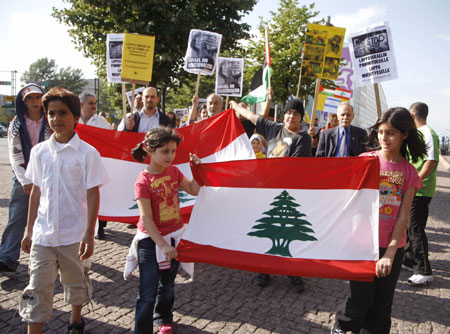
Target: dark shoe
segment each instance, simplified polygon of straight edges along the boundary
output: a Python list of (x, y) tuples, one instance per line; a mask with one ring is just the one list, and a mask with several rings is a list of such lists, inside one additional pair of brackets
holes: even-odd
[(267, 287), (270, 283), (270, 278), (269, 274), (263, 274), (259, 273), (255, 278), (255, 280), (254, 281), (257, 286), (262, 287)]
[(290, 276), (292, 289), (296, 292), (299, 293), (305, 292), (303, 291), (305, 290), (304, 283), (302, 277), (292, 276)]
[(16, 270), (9, 267), (3, 262), (0, 261), (0, 272), (15, 272)]
[(68, 334), (84, 334), (85, 332), (85, 323), (83, 319), (81, 319), (81, 323), (72, 323), (68, 325)]
[(138, 227), (136, 225), (132, 224), (128, 224), (127, 229), (135, 229)]
[(105, 234), (103, 226), (99, 226), (98, 231), (96, 237), (96, 239), (101, 240), (105, 240)]
[(342, 330), (339, 325), (336, 321), (330, 333), (333, 334), (344, 334), (347, 332), (343, 330)]

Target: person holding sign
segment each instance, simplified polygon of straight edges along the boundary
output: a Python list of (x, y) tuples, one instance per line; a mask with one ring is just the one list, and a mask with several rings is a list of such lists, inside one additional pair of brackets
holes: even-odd
[[(266, 140), (268, 145), (267, 152), (267, 157), (311, 157), (311, 138), (306, 131), (301, 131), (300, 125), (305, 112), (302, 101), (298, 99), (294, 99), (286, 102), (284, 109), (284, 120), (283, 124), (277, 123), (262, 117), (242, 107), (235, 101), (230, 101), (230, 107), (235, 110), (238, 114), (252, 122), (256, 127), (256, 132), (262, 135)], [(299, 293), (304, 292), (304, 283), (301, 277), (294, 276), (290, 276), (292, 286), (293, 290)], [(264, 287), (269, 285), (270, 276), (267, 274), (259, 274), (256, 278), (256, 285)]]
[(133, 118), (127, 115), (127, 119), (125, 125), (123, 119), (118, 128), (119, 131), (127, 131), (143, 133), (147, 132), (151, 129), (156, 128), (160, 126), (169, 126), (171, 123), (171, 119), (165, 114), (160, 111), (157, 107), (159, 100), (157, 90), (153, 87), (147, 87), (143, 92), (143, 108), (139, 111), (133, 113)]
[[(206, 108), (208, 115), (208, 117), (212, 117), (222, 112), (223, 110), (223, 99), (221, 96), (214, 93), (210, 93), (212, 94), (209, 94), (206, 100)], [(192, 109), (191, 114), (190, 114), (188, 123), (190, 124), (194, 123), (197, 119), (198, 115), (198, 105), (199, 101), (197, 96), (195, 94), (192, 100)], [(200, 119), (203, 120), (204, 118)]]
[(351, 124), (354, 117), (354, 110), (350, 103), (344, 102), (338, 106), (337, 116), (340, 126), (326, 130), (321, 133), (316, 153), (316, 157), (342, 157), (357, 156), (365, 151), (365, 146), (368, 141), (368, 139), (366, 131), (358, 127), (352, 126)]

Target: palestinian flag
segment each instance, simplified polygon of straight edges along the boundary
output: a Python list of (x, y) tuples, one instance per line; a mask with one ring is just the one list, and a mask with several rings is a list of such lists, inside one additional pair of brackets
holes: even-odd
[(244, 96), (241, 100), (249, 105), (266, 101), (267, 95), (267, 90), (269, 87), (269, 76), (271, 75), (271, 71), (270, 67), (265, 64), (264, 67), (260, 68), (255, 74), (252, 80), (250, 87), (251, 91), (248, 95)]
[(272, 274), (360, 280), (372, 280), (375, 275), (375, 267), (378, 255), (379, 163), (377, 157), (351, 157), (347, 158), (276, 158), (203, 164), (193, 167), (195, 178), (203, 185), (197, 198), (190, 222), (177, 249), (180, 262), (200, 262), (249, 271)]
[[(103, 129), (86, 125), (78, 124), (76, 130), (81, 139), (93, 146), (98, 150), (110, 178), (109, 182), (104, 186), (100, 188), (100, 200), (99, 219), (104, 220), (121, 222), (136, 223), (139, 218), (139, 211), (134, 196), (134, 186), (137, 176), (149, 163), (137, 163), (131, 155), (131, 150), (144, 139), (146, 133), (123, 132)], [(194, 153), (204, 162), (212, 162), (254, 158), (254, 154), (250, 143), (244, 129), (232, 110), (228, 110), (220, 114), (189, 126), (175, 130), (183, 139), (178, 147), (174, 163), (187, 178), (192, 179), (191, 170), (189, 164), (189, 153)], [(181, 213), (185, 222), (187, 223), (195, 200), (192, 196), (179, 190)]]

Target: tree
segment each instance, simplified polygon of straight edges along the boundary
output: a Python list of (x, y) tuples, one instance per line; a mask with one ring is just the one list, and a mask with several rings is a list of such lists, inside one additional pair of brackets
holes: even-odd
[(156, 40), (152, 80), (153, 84), (165, 88), (175, 87), (184, 81), (188, 74), (182, 68), (190, 30), (194, 28), (216, 32), (223, 34), (221, 50), (226, 50), (236, 47), (238, 40), (247, 37), (250, 26), (244, 23), (240, 23), (240, 19), (252, 9), (257, 0), (235, 0), (231, 1), (199, 0), (169, 0), (151, 1), (131, 0), (126, 2), (122, 1), (79, 0), (67, 0), (69, 8), (59, 9), (53, 8), (53, 16), (70, 27), (69, 32), (75, 43), (85, 56), (92, 59), (103, 76), (106, 63), (106, 33), (124, 32), (137, 33), (156, 36)]
[(86, 81), (82, 78), (83, 74), (81, 69), (73, 69), (70, 67), (58, 69), (54, 59), (50, 60), (46, 58), (41, 58), (30, 65), (29, 69), (25, 72), (21, 78), (22, 81), (26, 83), (32, 82), (39, 83), (45, 88), (60, 86), (67, 88), (75, 93), (79, 94), (86, 85)]
[[(264, 37), (264, 26), (268, 27), (272, 72), (271, 85), (274, 90), (274, 100), (280, 102), (284, 103), (291, 94), (296, 94), (301, 62), (301, 53), (307, 27), (309, 23), (320, 23), (323, 21), (312, 21), (313, 18), (317, 16), (319, 12), (314, 11), (314, 4), (299, 6), (298, 0), (281, 0), (280, 5), (276, 12), (271, 12), (271, 18), (267, 21), (262, 20), (259, 26), (260, 38), (250, 39), (246, 55), (245, 81), (249, 82), (258, 69), (264, 64), (265, 51)], [(300, 93), (300, 98), (305, 99), (309, 95), (314, 95), (314, 78), (303, 77)]]
[(293, 257), (289, 250), (290, 243), (295, 240), (306, 241), (312, 241), (317, 240), (314, 236), (307, 234), (315, 232), (307, 226), (312, 226), (307, 220), (303, 219), (306, 215), (297, 211), (296, 207), (301, 206), (293, 201), (295, 200), (285, 189), (279, 196), (275, 197), (275, 201), (270, 204), (273, 208), (263, 213), (269, 216), (258, 219), (256, 222), (261, 222), (251, 228), (257, 230), (250, 232), (246, 235), (264, 238), (268, 238), (272, 240), (272, 248), (265, 253), (269, 254)]

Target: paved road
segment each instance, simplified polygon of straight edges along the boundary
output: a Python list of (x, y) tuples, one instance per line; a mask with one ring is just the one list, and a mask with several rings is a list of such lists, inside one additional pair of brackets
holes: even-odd
[[(262, 289), (251, 284), (255, 274), (197, 263), (194, 282), (189, 281), (181, 273), (176, 280), (176, 293), (175, 312), (176, 332), (180, 334), (197, 333), (201, 334), (212, 333), (238, 334), (255, 333), (329, 333), (334, 319), (334, 313), (342, 304), (348, 292), (348, 282), (328, 279), (305, 278), (306, 290), (303, 294), (297, 295), (289, 288), (288, 279), (275, 275), (269, 287)], [(415, 288), (407, 285), (408, 272), (402, 272), (398, 285), (393, 308), (393, 323), (391, 333), (428, 333), (437, 334), (450, 333), (450, 253), (449, 249), (450, 235), (450, 173), (440, 164), (438, 175), (438, 188), (431, 205), (431, 215), (427, 230), (430, 242), (431, 262), (435, 275), (435, 281), (428, 288)], [(88, 333), (131, 333), (134, 323), (134, 306), (138, 283), (137, 276), (126, 282), (122, 278), (122, 269), (129, 244), (135, 231), (126, 229), (121, 223), (108, 223), (107, 240), (97, 241), (91, 274), (94, 290), (92, 305), (86, 308), (84, 312)], [(0, 333), (25, 333), (25, 326), (16, 313), (18, 297), (28, 282), (27, 265), (29, 256), (22, 254), (18, 271), (14, 274), (0, 275)], [(0, 140), (0, 232), (4, 229), (7, 219), (7, 208), (11, 186), (9, 165), (6, 150), (6, 138)], [(61, 285), (57, 282), (55, 289), (53, 319), (44, 325), (44, 333), (64, 333), (68, 321), (70, 308), (64, 304)]]

